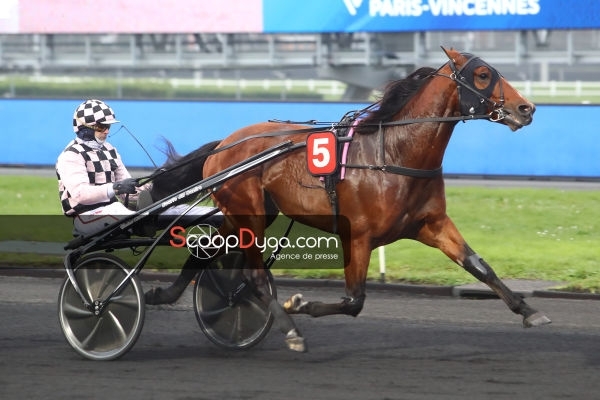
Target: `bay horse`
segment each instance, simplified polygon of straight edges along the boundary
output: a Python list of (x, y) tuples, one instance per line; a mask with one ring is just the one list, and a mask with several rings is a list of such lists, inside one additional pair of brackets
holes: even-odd
[[(288, 349), (306, 352), (306, 343), (289, 314), (307, 314), (316, 317), (334, 314), (358, 315), (363, 308), (368, 267), (372, 250), (400, 239), (412, 239), (439, 249), (449, 258), (491, 288), (513, 312), (522, 316), (525, 328), (552, 322), (545, 314), (531, 307), (500, 280), (490, 265), (468, 245), (446, 212), (444, 181), (441, 171), (444, 154), (456, 124), (460, 121), (479, 118), (502, 124), (515, 131), (531, 123), (536, 107), (510, 85), (498, 71), (481, 59), (470, 54), (442, 48), (450, 60), (437, 69), (423, 67), (401, 80), (390, 83), (378, 102), (350, 118), (354, 131), (345, 162), (345, 177), (335, 184), (336, 207), (332, 207), (332, 193), (325, 188), (324, 182), (307, 171), (307, 150), (304, 146), (227, 181), (211, 195), (227, 221), (220, 230), (221, 235), (232, 234), (242, 227), (252, 230), (258, 240), (263, 239), (265, 229), (279, 211), (304, 224), (338, 234), (342, 244), (346, 296), (338, 304), (306, 300), (298, 293), (280, 305), (265, 289), (266, 275), (260, 250), (254, 246), (245, 249), (249, 278), (262, 294), (261, 298), (279, 321)], [(306, 142), (309, 125), (296, 123), (264, 122), (242, 128), (220, 142), (213, 142), (181, 158), (171, 157), (169, 167), (182, 166), (154, 181), (153, 197), (158, 198), (225, 169), (283, 141)], [(175, 301), (192, 278), (201, 260), (189, 259), (176, 282), (166, 290), (154, 289), (145, 294), (149, 304)], [(334, 213), (349, 222), (336, 227)]]

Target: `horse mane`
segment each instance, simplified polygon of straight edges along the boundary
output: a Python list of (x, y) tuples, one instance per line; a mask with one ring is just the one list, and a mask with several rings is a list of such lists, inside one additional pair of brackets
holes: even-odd
[(403, 79), (392, 81), (386, 87), (383, 94), (378, 102), (376, 103), (377, 107), (368, 113), (366, 117), (359, 122), (355, 130), (359, 133), (364, 134), (374, 133), (378, 129), (377, 125), (381, 122), (389, 122), (406, 104), (428, 80), (428, 79), (436, 69), (429, 67), (421, 67)]
[(167, 157), (165, 162), (158, 169), (166, 169), (173, 165), (177, 163), (182, 157), (176, 150), (173, 144), (167, 138), (163, 138), (164, 145), (164, 149), (161, 149), (161, 152)]

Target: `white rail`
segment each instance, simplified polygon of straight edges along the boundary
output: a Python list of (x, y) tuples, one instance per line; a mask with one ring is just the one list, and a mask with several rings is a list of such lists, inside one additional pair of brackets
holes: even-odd
[(568, 82), (560, 81), (552, 81), (542, 82), (524, 81), (522, 82), (511, 82), (513, 86), (522, 92), (525, 96), (534, 100), (551, 100), (576, 102), (585, 103), (600, 103), (600, 82), (594, 82), (572, 81)]
[[(180, 89), (216, 89), (235, 94), (236, 99), (246, 98), (245, 93), (263, 91), (280, 93), (282, 100), (286, 99), (286, 93), (294, 92), (319, 94), (329, 101), (341, 100), (347, 85), (341, 81), (312, 79), (301, 80), (287, 79), (221, 79), (205, 78), (199, 75), (195, 78), (185, 79), (172, 79), (100, 78), (107, 87), (119, 88), (123, 85), (154, 85), (168, 87), (175, 90)], [(583, 104), (600, 104), (600, 81), (511, 81), (512, 85), (532, 101), (543, 102), (561, 102)], [(73, 86), (89, 84), (99, 78), (81, 77), (56, 77), (43, 75), (22, 77), (10, 75), (2, 75), (0, 79), (0, 86), (8, 87), (8, 93), (0, 93), (5, 97), (12, 97), (19, 96), (19, 82), (27, 81), (32, 84)]]

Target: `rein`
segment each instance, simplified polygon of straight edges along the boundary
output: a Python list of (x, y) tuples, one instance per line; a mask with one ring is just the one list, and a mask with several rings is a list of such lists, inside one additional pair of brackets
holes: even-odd
[[(319, 127), (280, 131), (251, 135), (240, 139), (227, 145), (213, 150), (204, 155), (207, 157), (232, 148), (253, 139), (319, 132), (323, 131), (324, 126), (329, 126), (333, 129), (346, 128), (350, 128), (353, 124), (344, 124), (329, 122), (320, 122), (315, 120), (307, 121), (297, 121), (269, 120), (269, 122), (282, 123), (320, 125)], [(396, 174), (419, 178), (429, 178), (437, 176), (441, 174), (442, 170), (441, 166), (432, 170), (424, 170), (392, 165), (389, 165), (385, 164), (379, 166), (371, 165), (359, 165), (345, 164), (339, 165), (347, 168), (379, 170)], [(418, 118), (396, 121), (382, 122), (378, 124), (365, 124), (365, 126), (377, 126), (381, 129), (383, 127), (400, 126), (421, 123), (448, 122), (454, 122), (483, 119), (492, 119), (492, 115), (465, 115), (467, 116), (447, 117), (436, 117)], [(170, 168), (159, 168), (151, 174), (137, 179), (140, 184), (146, 184), (162, 174), (178, 169), (194, 161), (196, 159), (190, 159), (183, 163), (174, 166)], [(347, 113), (354, 114), (354, 118), (364, 113), (376, 104), (375, 103), (363, 109), (355, 112)], [(382, 147), (383, 145), (383, 135), (380, 135)]]
[[(220, 148), (214, 149), (203, 155), (204, 157), (208, 157), (234, 147), (247, 141), (253, 139), (268, 137), (284, 136), (289, 135), (307, 133), (319, 132), (323, 130), (323, 128), (305, 128), (303, 129), (293, 130), (273, 132), (251, 135), (238, 140)], [(169, 168), (164, 168), (162, 167), (158, 169), (151, 174), (144, 177), (138, 178), (138, 182), (143, 181), (144, 184), (149, 182), (163, 174), (175, 170), (195, 161), (195, 157), (182, 163)], [(277, 122), (283, 122), (282, 120)]]

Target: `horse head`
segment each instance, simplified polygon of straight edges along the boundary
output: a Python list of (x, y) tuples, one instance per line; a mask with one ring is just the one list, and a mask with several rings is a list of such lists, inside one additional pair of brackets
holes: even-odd
[(530, 124), (535, 110), (535, 105), (520, 94), (497, 70), (481, 59), (468, 53), (461, 53), (453, 49), (442, 48), (450, 60), (438, 70), (437, 74), (447, 76), (456, 82), (461, 114), (466, 116), (484, 114), (489, 116), (491, 121), (497, 122), (506, 125), (513, 131)]

